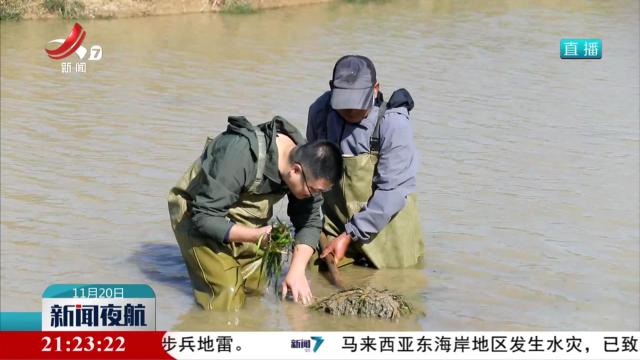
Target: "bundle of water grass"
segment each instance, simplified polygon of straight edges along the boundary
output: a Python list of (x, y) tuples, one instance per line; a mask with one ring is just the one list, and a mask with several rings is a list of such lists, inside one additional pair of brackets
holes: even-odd
[(325, 312), (333, 315), (342, 316), (348, 315), (370, 318), (376, 318), (393, 320), (401, 316), (405, 316), (411, 314), (415, 311), (413, 306), (409, 303), (400, 295), (393, 294), (387, 290), (380, 290), (369, 287), (364, 288), (353, 288), (341, 291), (333, 295), (321, 299), (315, 302), (311, 307), (312, 309)]
[(273, 226), (270, 234), (270, 238), (268, 242), (264, 247), (262, 251), (262, 265), (260, 269), (262, 278), (263, 272), (266, 272), (267, 282), (267, 286), (274, 285), (275, 292), (277, 295), (277, 280), (279, 279), (283, 269), (283, 265), (285, 261), (291, 253), (295, 241), (291, 231), (288, 225), (278, 220)]

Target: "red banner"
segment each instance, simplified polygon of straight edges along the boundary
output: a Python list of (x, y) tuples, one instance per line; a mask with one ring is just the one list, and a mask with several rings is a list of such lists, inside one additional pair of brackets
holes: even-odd
[(163, 348), (162, 339), (165, 332), (143, 331), (111, 332), (92, 331), (82, 332), (61, 331), (53, 332), (25, 331), (1, 331), (0, 336), (0, 359), (85, 359), (89, 358), (104, 359), (172, 359)]

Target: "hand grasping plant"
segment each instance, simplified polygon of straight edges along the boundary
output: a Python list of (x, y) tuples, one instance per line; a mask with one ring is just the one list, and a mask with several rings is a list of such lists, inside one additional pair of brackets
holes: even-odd
[[(260, 271), (260, 277), (261, 279), (266, 270), (267, 286), (273, 284), (277, 294), (277, 282), (282, 272), (284, 262), (292, 252), (294, 241), (291, 231), (287, 225), (278, 219), (270, 231), (268, 242), (261, 249), (262, 255), (262, 265)], [(265, 241), (261, 238), (258, 243), (259, 247)]]

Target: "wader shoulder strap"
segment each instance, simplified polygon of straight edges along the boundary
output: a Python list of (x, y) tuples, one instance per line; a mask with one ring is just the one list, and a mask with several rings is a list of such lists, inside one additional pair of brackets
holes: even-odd
[(374, 131), (370, 139), (370, 153), (378, 153), (380, 149), (380, 129), (381, 123), (387, 108), (387, 103), (383, 101), (380, 105), (376, 125)]
[(256, 135), (258, 143), (258, 155), (255, 180), (248, 190), (251, 194), (256, 192), (263, 179), (264, 170), (266, 161), (266, 145), (265, 134), (257, 127), (252, 127)]

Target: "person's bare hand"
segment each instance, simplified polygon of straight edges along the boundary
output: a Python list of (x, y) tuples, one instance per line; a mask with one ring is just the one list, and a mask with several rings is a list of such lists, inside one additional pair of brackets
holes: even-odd
[(270, 233), (272, 229), (273, 225), (268, 225), (256, 229), (256, 243), (259, 243), (261, 248), (263, 248), (269, 243), (270, 239)]
[(349, 245), (351, 241), (351, 236), (346, 233), (342, 233), (332, 241), (329, 244), (323, 251), (320, 257), (324, 259), (328, 254), (332, 253), (334, 258), (334, 262), (337, 263), (344, 258)]
[(297, 303), (300, 302), (304, 305), (310, 305), (313, 300), (313, 298), (308, 282), (304, 273), (304, 271), (299, 272), (297, 271), (289, 271), (286, 276), (282, 284), (282, 299), (284, 300), (287, 294), (288, 290), (290, 290), (292, 295), (293, 301)]

